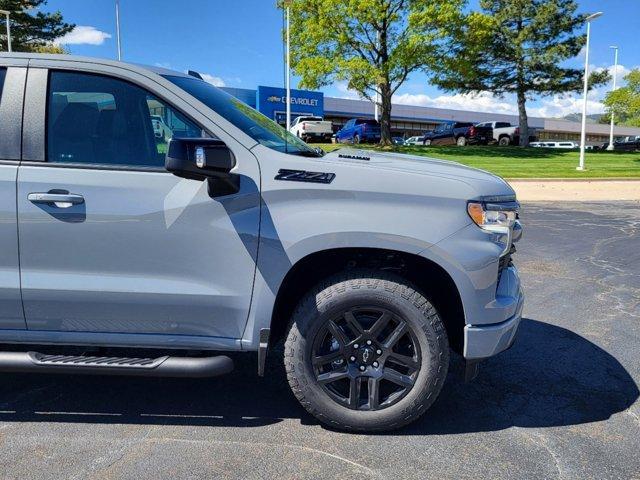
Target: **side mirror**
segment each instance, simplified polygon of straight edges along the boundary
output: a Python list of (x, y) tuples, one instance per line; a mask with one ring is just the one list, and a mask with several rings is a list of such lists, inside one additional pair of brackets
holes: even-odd
[(235, 167), (236, 163), (235, 157), (231, 151), (222, 141), (209, 138), (172, 138), (169, 143), (165, 161), (165, 168), (170, 172), (180, 177), (198, 180), (204, 180), (208, 178), (229, 178), (231, 170)]

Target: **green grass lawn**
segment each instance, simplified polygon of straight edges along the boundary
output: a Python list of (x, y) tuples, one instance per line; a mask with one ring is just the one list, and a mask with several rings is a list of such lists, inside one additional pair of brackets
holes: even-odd
[[(405, 147), (394, 147), (392, 151), (454, 161), (467, 165), (489, 171), (506, 178), (640, 178), (640, 153), (593, 151), (587, 151), (585, 157), (586, 171), (577, 171), (579, 152), (556, 149), (485, 146), (468, 146), (464, 147), (450, 146), (432, 146), (428, 147), (416, 146)], [(350, 147), (349, 145), (314, 144), (329, 152), (341, 147)], [(358, 145), (358, 148), (379, 149), (371, 145)]]

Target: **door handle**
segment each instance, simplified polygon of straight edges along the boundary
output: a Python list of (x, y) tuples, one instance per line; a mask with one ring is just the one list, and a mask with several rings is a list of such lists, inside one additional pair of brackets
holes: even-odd
[(82, 195), (67, 193), (48, 193), (32, 193), (28, 194), (27, 199), (31, 202), (37, 204), (53, 204), (59, 208), (68, 208), (73, 205), (85, 203)]

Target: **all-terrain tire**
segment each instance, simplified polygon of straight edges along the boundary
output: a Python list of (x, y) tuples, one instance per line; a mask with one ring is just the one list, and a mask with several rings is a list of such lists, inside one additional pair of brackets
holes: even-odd
[[(350, 431), (386, 431), (396, 429), (415, 421), (432, 405), (440, 392), (447, 374), (449, 362), (449, 343), (443, 323), (432, 303), (415, 287), (400, 276), (387, 272), (365, 269), (355, 269), (326, 279), (304, 296), (293, 313), (285, 343), (284, 362), (288, 380), (293, 393), (307, 411), (323, 423), (335, 429)], [(350, 309), (365, 306), (376, 306), (393, 312), (405, 321), (417, 340), (421, 354), (420, 368), (412, 388), (396, 403), (378, 410), (362, 410), (352, 409), (333, 400), (317, 382), (311, 357), (315, 337), (326, 322)]]

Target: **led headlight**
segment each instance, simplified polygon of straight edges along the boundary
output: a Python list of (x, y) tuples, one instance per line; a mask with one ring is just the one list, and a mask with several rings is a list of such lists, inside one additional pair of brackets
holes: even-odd
[[(497, 202), (493, 203), (489, 202), (473, 201), (468, 203), (467, 210), (470, 217), (478, 226), (487, 232), (493, 234), (495, 242), (501, 245), (502, 249), (501, 256), (509, 252), (512, 242), (517, 240), (521, 232), (518, 221), (519, 204), (517, 201)], [(514, 231), (517, 230), (517, 234), (514, 239)]]
[(470, 202), (469, 201), (467, 209), (469, 215), (476, 224), (482, 228), (489, 230), (494, 230), (490, 227), (501, 227), (512, 228), (516, 221), (519, 205), (517, 202), (496, 203)]

